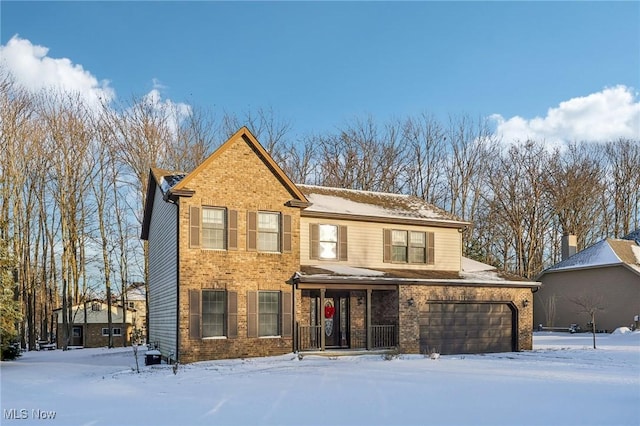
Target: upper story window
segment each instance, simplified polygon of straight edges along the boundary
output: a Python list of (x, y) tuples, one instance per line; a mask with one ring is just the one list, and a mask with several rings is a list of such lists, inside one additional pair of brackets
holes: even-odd
[(409, 243), (408, 252), (409, 250), (409, 263), (426, 263), (426, 234), (423, 232), (410, 232)]
[(202, 247), (208, 249), (225, 249), (226, 247), (225, 241), (226, 227), (225, 209), (220, 208), (202, 207)]
[(328, 224), (312, 224), (310, 226), (310, 238), (309, 259), (347, 261), (347, 226)]
[(257, 247), (258, 251), (277, 252), (281, 249), (279, 248), (280, 232), (280, 217), (279, 213), (263, 212), (258, 212), (258, 222), (257, 233), (258, 237), (257, 242)]
[(392, 262), (407, 262), (407, 231), (393, 230), (392, 233)]
[(192, 248), (198, 248), (224, 250), (233, 250), (237, 249), (237, 244), (238, 212), (221, 207), (209, 207), (191, 206), (189, 210), (190, 214), (189, 221), (189, 246)]
[(384, 232), (384, 262), (399, 263), (426, 264), (434, 264), (434, 232), (427, 232), (400, 230), (392, 230), (386, 229)]
[(323, 224), (318, 226), (319, 234), (319, 259), (337, 259), (338, 247), (338, 225), (331, 225)]
[(275, 253), (288, 253), (292, 252), (292, 237), (293, 223), (291, 215), (283, 214), (278, 212), (252, 211), (247, 211), (247, 244), (246, 249), (250, 251), (255, 251)]

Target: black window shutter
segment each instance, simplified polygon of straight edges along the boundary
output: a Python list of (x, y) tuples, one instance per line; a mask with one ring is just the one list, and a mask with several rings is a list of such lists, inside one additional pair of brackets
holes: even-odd
[(339, 254), (337, 258), (341, 261), (348, 261), (347, 252), (347, 226), (339, 226), (338, 233), (339, 244), (338, 251)]
[(282, 312), (281, 337), (292, 337), (292, 293), (288, 292), (281, 293), (282, 299)]
[(282, 252), (292, 252), (292, 216), (286, 214), (282, 216)]
[(247, 211), (247, 250), (253, 251), (257, 250), (257, 212), (253, 211)]
[(435, 262), (435, 253), (434, 240), (435, 240), (433, 232), (427, 232), (427, 264), (433, 265)]
[(255, 291), (247, 291), (247, 337), (258, 337), (258, 293)]
[(201, 320), (201, 304), (200, 302), (201, 294), (200, 290), (189, 290), (189, 337), (192, 339), (201, 339), (201, 328), (200, 324)]
[(309, 233), (310, 233), (309, 242), (310, 240), (309, 255), (309, 259), (319, 259), (319, 228), (318, 224), (310, 224)]
[(237, 292), (228, 291), (227, 294), (227, 338), (236, 338), (238, 335), (238, 313)]
[(189, 235), (190, 247), (195, 248), (200, 247), (200, 222), (201, 218), (200, 213), (200, 207), (191, 206), (189, 212), (190, 210), (190, 230)]
[(229, 210), (228, 213), (228, 250), (238, 250), (238, 210)]
[(384, 229), (383, 234), (383, 262), (387, 263), (391, 262), (391, 230), (389, 229)]

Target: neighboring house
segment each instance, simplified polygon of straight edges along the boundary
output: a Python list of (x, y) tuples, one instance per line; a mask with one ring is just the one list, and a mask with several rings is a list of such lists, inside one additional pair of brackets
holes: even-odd
[(296, 351), (357, 350), (392, 349), (410, 353), (471, 353), (526, 350), (532, 347), (532, 292), (540, 283), (502, 277), (491, 267), (462, 258), (462, 231), (471, 225), (415, 197), (294, 184), (246, 128), (242, 128), (190, 174), (151, 169), (141, 237), (148, 241), (149, 265), (149, 337), (166, 358), (187, 362), (210, 359), (272, 355)]
[[(127, 318), (131, 323), (133, 327), (139, 329), (144, 335), (146, 332), (146, 314), (147, 310), (146, 305), (146, 292), (144, 283), (136, 282), (138, 283), (132, 283), (127, 289), (125, 296), (125, 303), (130, 312), (127, 313), (128, 317)], [(118, 298), (115, 302), (119, 302)]]
[(584, 311), (584, 307), (596, 308), (595, 322), (597, 330), (612, 331), (619, 327), (632, 325), (640, 313), (640, 246), (638, 242), (640, 233), (637, 231), (622, 239), (607, 238), (577, 253), (575, 249), (575, 236), (567, 235), (563, 237), (563, 260), (542, 272), (538, 278), (543, 284), (535, 296), (534, 324), (546, 327), (558, 327), (567, 328), (572, 324), (577, 324), (584, 330), (591, 319)]
[[(101, 301), (100, 300), (89, 301), (84, 304), (74, 305), (72, 309), (72, 316), (69, 322), (72, 322), (71, 335), (69, 346), (93, 348), (108, 346), (109, 333), (108, 318), (108, 305)], [(123, 310), (121, 306), (111, 305), (112, 319), (112, 328), (113, 344), (116, 346), (123, 346), (123, 337), (127, 344), (130, 345), (130, 334), (132, 327), (130, 319), (126, 321), (124, 328), (123, 325)], [(56, 332), (56, 343), (58, 348), (62, 348), (64, 343), (64, 337), (62, 309), (56, 309), (54, 313), (57, 325)], [(127, 310), (127, 319), (132, 317), (133, 311)], [(85, 321), (85, 311), (86, 313), (86, 324)]]

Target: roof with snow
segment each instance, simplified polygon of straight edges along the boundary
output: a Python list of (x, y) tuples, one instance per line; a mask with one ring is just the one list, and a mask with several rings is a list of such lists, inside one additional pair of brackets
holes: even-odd
[(557, 272), (581, 269), (622, 265), (626, 266), (640, 274), (640, 246), (633, 239), (619, 239), (607, 238), (583, 250), (543, 271), (543, 273)]
[(469, 225), (469, 223), (415, 196), (408, 195), (336, 188), (300, 184), (296, 186), (304, 193), (311, 205), (301, 212), (306, 216), (324, 216), (328, 215), (351, 216), (366, 218), (375, 218), (386, 221), (399, 220), (427, 221), (463, 227)]
[(624, 238), (622, 239), (635, 241), (639, 246), (640, 244), (640, 228), (636, 230), (623, 237)]
[(302, 266), (298, 276), (301, 282), (365, 283), (388, 284), (442, 284), (500, 286), (510, 287), (519, 286), (533, 287), (540, 286), (538, 282), (528, 281), (520, 277), (506, 274), (494, 267), (468, 258), (462, 257), (462, 271), (449, 271), (402, 269), (379, 269), (352, 267), (347, 265), (326, 263)]

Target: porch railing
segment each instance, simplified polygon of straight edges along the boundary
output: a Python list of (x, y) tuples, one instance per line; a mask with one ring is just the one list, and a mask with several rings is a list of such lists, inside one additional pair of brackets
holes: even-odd
[[(371, 349), (385, 349), (397, 347), (397, 327), (394, 325), (371, 325)], [(321, 326), (308, 326), (298, 325), (298, 342), (299, 350), (304, 351), (321, 349)], [(364, 349), (367, 347), (366, 340), (366, 329), (352, 329), (350, 337), (350, 349)]]
[(396, 325), (371, 325), (372, 345), (372, 349), (381, 349), (392, 348), (397, 345), (396, 330)]
[(298, 328), (298, 340), (299, 350), (303, 351), (308, 350), (317, 350), (321, 349), (321, 326), (304, 326), (300, 325)]

